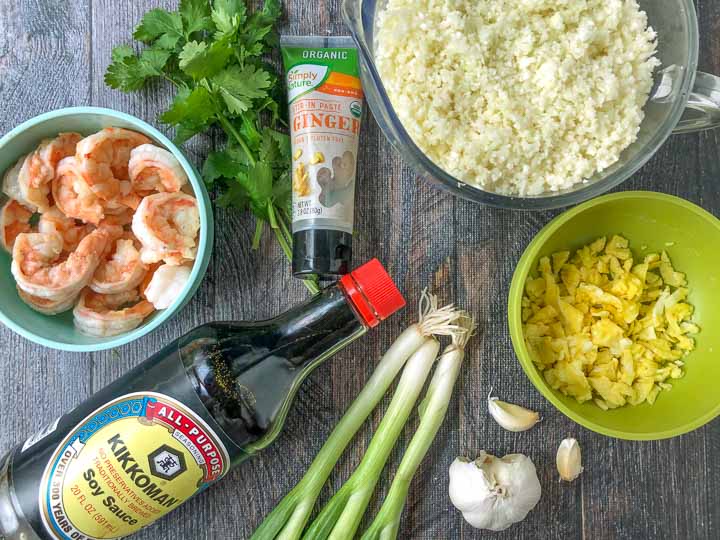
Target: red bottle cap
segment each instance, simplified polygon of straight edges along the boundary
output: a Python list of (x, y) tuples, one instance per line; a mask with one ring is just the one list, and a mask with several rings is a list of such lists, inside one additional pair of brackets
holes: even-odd
[(340, 283), (346, 294), (368, 326), (375, 327), (382, 321), (406, 305), (404, 298), (379, 260), (375, 258), (342, 277)]

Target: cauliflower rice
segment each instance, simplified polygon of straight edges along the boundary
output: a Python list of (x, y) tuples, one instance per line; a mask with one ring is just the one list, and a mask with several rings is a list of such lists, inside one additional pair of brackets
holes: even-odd
[(652, 87), (652, 72), (660, 62), (655, 58), (656, 36), (635, 0), (389, 0), (384, 10), (378, 14), (375, 58), (383, 82), (399, 118), (412, 139), (429, 158), (458, 179), (486, 190), (509, 195), (529, 196), (569, 188), (618, 161), (621, 152), (636, 139), (643, 116), (642, 108)]

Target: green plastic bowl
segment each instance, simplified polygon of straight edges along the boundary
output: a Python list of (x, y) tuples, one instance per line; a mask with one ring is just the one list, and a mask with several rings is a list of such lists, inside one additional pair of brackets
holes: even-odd
[[(636, 440), (654, 440), (672, 437), (692, 431), (720, 415), (720, 270), (720, 220), (694, 204), (672, 196), (651, 192), (624, 192), (601, 197), (580, 205), (562, 214), (543, 228), (526, 249), (515, 271), (509, 294), (509, 325), (514, 349), (523, 369), (536, 388), (559, 410), (574, 421), (591, 430), (612, 437)], [(677, 270), (687, 273), (690, 291), (689, 300), (695, 307), (694, 320), (702, 327), (697, 339), (697, 347), (686, 359), (686, 375), (673, 383), (672, 391), (660, 393), (654, 405), (643, 404), (604, 411), (591, 402), (581, 404), (551, 388), (536, 368), (523, 338), (521, 315), (521, 301), (527, 276), (535, 276), (539, 258), (561, 250), (576, 249), (599, 237), (621, 234), (628, 238), (634, 253), (639, 256), (640, 246), (648, 246), (644, 253), (667, 250)]]
[(0, 302), (0, 321), (15, 332), (36, 343), (59, 350), (83, 352), (96, 351), (121, 346), (137, 339), (150, 332), (175, 315), (192, 297), (202, 280), (209, 262), (213, 241), (213, 220), (210, 201), (199, 174), (178, 148), (160, 132), (145, 122), (130, 115), (105, 108), (78, 107), (55, 110), (39, 115), (19, 125), (0, 139), (0, 174), (7, 170), (23, 155), (34, 149), (43, 138), (55, 136), (60, 132), (73, 131), (88, 135), (106, 127), (123, 127), (143, 133), (173, 153), (188, 175), (198, 202), (201, 223), (197, 256), (189, 281), (182, 292), (169, 308), (157, 311), (135, 330), (116, 336), (105, 338), (89, 337), (74, 328), (72, 310), (55, 316), (47, 316), (30, 309), (17, 295), (15, 282), (10, 270), (11, 256), (0, 248), (0, 288), (3, 292)]

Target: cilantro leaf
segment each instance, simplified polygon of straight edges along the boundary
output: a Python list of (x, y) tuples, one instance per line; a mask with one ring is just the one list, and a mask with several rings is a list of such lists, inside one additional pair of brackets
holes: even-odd
[(267, 127), (262, 130), (262, 139), (259, 150), (260, 159), (269, 163), (274, 167), (285, 168), (291, 152), (289, 136), (276, 130)]
[(273, 25), (277, 23), (282, 13), (282, 8), (280, 0), (266, 0), (261, 11), (259, 13), (262, 24), (269, 24)]
[(253, 99), (267, 97), (267, 89), (270, 84), (270, 75), (266, 71), (250, 65), (243, 67), (234, 65), (213, 76), (212, 82), (219, 92), (231, 113), (240, 114), (251, 108)]
[(249, 111), (241, 113), (240, 117), (241, 123), (239, 130), (240, 133), (247, 142), (248, 146), (254, 151), (258, 151), (262, 139), (262, 135), (257, 126), (257, 116), (254, 112)]
[(246, 27), (244, 32), (238, 39), (241, 55), (243, 58), (256, 56), (260, 56), (265, 49), (264, 39), (272, 30), (272, 25), (259, 26), (251, 20)]
[(209, 47), (206, 42), (191, 41), (186, 43), (179, 55), (180, 62), (179, 66), (186, 74), (197, 80), (211, 76), (220, 71), (225, 65), (232, 54), (232, 48), (227, 40), (220, 40), (212, 42)]
[(211, 122), (204, 124), (196, 124), (189, 122), (183, 122), (176, 126), (176, 133), (173, 141), (179, 146), (196, 135), (207, 130)]
[(271, 117), (271, 121), (273, 124), (280, 123), (286, 126), (288, 125), (281, 117), (281, 111), (280, 106), (275, 99), (269, 96), (256, 103), (256, 107), (259, 112), (266, 110), (270, 111)]
[(186, 43), (180, 53), (179, 52), (180, 68), (189, 74), (186, 68), (194, 62), (200, 62), (203, 55), (205, 55), (208, 49), (207, 43), (203, 41), (199, 42), (195, 41), (191, 41)]
[(204, 163), (202, 173), (206, 182), (211, 183), (220, 178), (225, 178), (232, 179), (240, 173), (247, 170), (244, 164), (236, 160), (232, 152), (227, 150), (210, 152)]
[(217, 199), (217, 204), (224, 208), (233, 207), (239, 210), (245, 210), (249, 205), (249, 199), (243, 185), (238, 182), (232, 181), (228, 185), (225, 191)]
[(210, 3), (206, 0), (181, 0), (179, 9), (184, 25), (185, 36), (189, 36), (194, 33), (212, 29), (212, 21), (210, 17)]
[(195, 135), (204, 131), (216, 120), (216, 116), (219, 112), (216, 103), (208, 89), (203, 86), (197, 86), (192, 91), (188, 88), (181, 89), (176, 96), (171, 106), (160, 118), (161, 122), (177, 126), (176, 134), (174, 139), (176, 143), (181, 144)]
[(147, 74), (154, 76), (161, 76), (166, 65), (171, 55), (171, 51), (151, 47), (144, 50), (140, 55), (139, 62)]
[(255, 166), (246, 174), (240, 174), (236, 177), (236, 181), (240, 183), (246, 191), (249, 201), (251, 209), (256, 216), (266, 220), (267, 216), (267, 204), (272, 195), (273, 183), (273, 176), (271, 167), (267, 163), (261, 162), (257, 162)]
[[(113, 88), (128, 92), (140, 89), (144, 85), (146, 78), (137, 69), (138, 58), (134, 54), (131, 48), (123, 46), (113, 49), (112, 57), (113, 61), (107, 68), (104, 78), (106, 84)], [(129, 49), (129, 54), (126, 50)]]
[(290, 173), (286, 168), (276, 179), (273, 185), (273, 201), (275, 205), (289, 216), (292, 215), (292, 184), (290, 178)]
[[(250, 167), (251, 163), (246, 152), (243, 148), (236, 140), (230, 139), (226, 147), (226, 151), (231, 158), (235, 161), (241, 164)], [(241, 127), (241, 136), (243, 136), (245, 141), (249, 138), (242, 132), (244, 131)]]
[(215, 103), (209, 91), (204, 86), (197, 86), (191, 91), (188, 89), (181, 89), (176, 96), (170, 108), (166, 112), (161, 115), (160, 120), (164, 123), (174, 125), (207, 125), (209, 121), (217, 112)]
[[(259, 162), (251, 169), (239, 168), (227, 183), (228, 190), (219, 197), (218, 202), (221, 206), (233, 206), (241, 208), (250, 208), (254, 215), (260, 219), (268, 219), (267, 206), (273, 196), (273, 175), (271, 167), (267, 163)], [(211, 166), (218, 164), (219, 160), (215, 157)], [(225, 155), (222, 160), (229, 158)], [(225, 161), (224, 164), (229, 164)]]
[(173, 49), (183, 36), (183, 24), (181, 15), (176, 12), (169, 12), (163, 9), (158, 8), (149, 11), (145, 14), (140, 24), (136, 29), (133, 35), (135, 39), (147, 43), (155, 42), (156, 46), (160, 48)]
[(144, 84), (147, 78), (162, 75), (162, 71), (170, 56), (170, 52), (161, 49), (147, 48), (138, 58), (130, 46), (120, 46), (113, 49), (112, 54), (112, 63), (108, 66), (104, 79), (109, 86), (128, 92), (140, 89)]
[(228, 34), (232, 34), (246, 21), (247, 11), (244, 0), (216, 0), (214, 3), (211, 16), (217, 30), (216, 39)]
[(261, 42), (270, 47), (276, 47), (279, 43), (279, 36), (275, 27), (282, 13), (282, 8), (279, 0), (266, 0), (262, 9), (258, 11), (253, 15), (248, 33), (253, 35), (257, 42)]
[(121, 62), (127, 58), (136, 55), (132, 47), (128, 45), (120, 45), (113, 48), (111, 54), (111, 60), (114, 62)]

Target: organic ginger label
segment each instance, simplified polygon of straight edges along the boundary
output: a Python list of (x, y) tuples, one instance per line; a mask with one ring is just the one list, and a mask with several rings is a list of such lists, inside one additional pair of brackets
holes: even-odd
[(293, 200), (292, 211), (293, 233), (317, 226), (352, 233), (359, 136), (363, 107), (363, 93), (359, 76), (357, 50), (353, 48), (320, 48), (283, 46), (283, 56), (286, 68), (292, 150), (292, 180)]
[(97, 409), (66, 436), (49, 461), (40, 484), (39, 501), (43, 523), (50, 537), (64, 540), (109, 539), (128, 536), (174, 509), (196, 493), (222, 477), (229, 469), (229, 458), (226, 450), (216, 435), (201, 418), (177, 401), (167, 396), (150, 391), (125, 395)]

